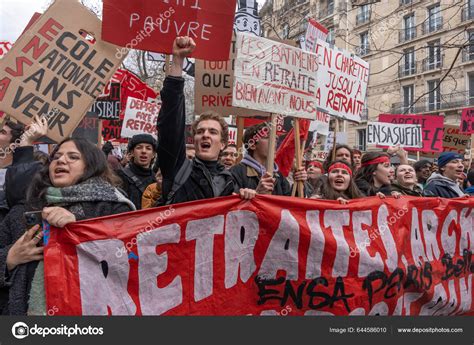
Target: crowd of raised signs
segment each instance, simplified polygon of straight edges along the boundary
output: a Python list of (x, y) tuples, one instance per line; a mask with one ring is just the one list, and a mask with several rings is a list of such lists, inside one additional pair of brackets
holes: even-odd
[[(128, 140), (128, 153), (121, 158), (116, 157), (111, 143), (107, 142), (101, 149), (82, 138), (68, 138), (59, 143), (49, 156), (33, 150), (33, 143), (48, 133), (47, 119), (37, 117), (26, 126), (7, 120), (0, 131), (0, 144), (5, 151), (9, 147), (12, 153), (4, 156), (2, 174), (0, 246), (0, 310), (2, 314), (29, 315), (42, 315), (46, 313), (43, 269), (42, 220), (59, 229), (75, 221), (155, 207), (237, 194), (243, 199), (249, 200), (260, 194), (269, 195), (292, 196), (293, 185), (302, 184), (305, 198), (337, 201), (347, 204), (352, 199), (373, 196), (383, 198), (408, 196), (453, 198), (474, 196), (474, 168), (469, 157), (446, 151), (437, 158), (437, 163), (423, 159), (409, 165), (407, 152), (399, 147), (392, 147), (385, 151), (360, 152), (346, 145), (337, 145), (325, 161), (306, 161), (304, 166), (296, 167), (289, 177), (284, 177), (275, 164), (272, 175), (266, 170), (269, 148), (269, 123), (262, 123), (246, 129), (243, 139), (244, 151), (228, 144), (228, 125), (218, 113), (205, 111), (192, 125), (193, 145), (185, 145), (185, 101), (182, 68), (185, 58), (191, 54), (195, 47), (194, 41), (187, 37), (179, 37), (174, 41), (172, 66), (161, 91), (162, 105), (157, 125), (160, 144), (149, 134), (139, 134)], [(400, 164), (390, 163), (396, 155)]]

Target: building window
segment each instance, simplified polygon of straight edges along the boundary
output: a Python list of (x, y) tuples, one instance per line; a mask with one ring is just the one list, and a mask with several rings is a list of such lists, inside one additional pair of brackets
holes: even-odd
[(400, 5), (407, 5), (412, 3), (412, 0), (400, 0)]
[(404, 62), (402, 67), (401, 76), (401, 77), (411, 75), (416, 73), (416, 72), (415, 52), (414, 48), (404, 49)]
[(328, 15), (333, 14), (334, 12), (334, 0), (328, 0), (327, 7)]
[(462, 12), (462, 21), (465, 21), (474, 19), (474, 0), (467, 0), (466, 6), (463, 7)]
[(441, 68), (442, 64), (441, 48), (440, 41), (441, 40), (436, 40), (438, 41), (430, 42), (428, 44), (427, 53), (428, 57), (426, 63), (426, 70), (431, 70), (439, 68)]
[(356, 17), (356, 25), (359, 25), (368, 22), (370, 17), (369, 5), (368, 4), (364, 4), (366, 5), (362, 5), (359, 9), (359, 12)]
[(440, 104), (441, 92), (440, 87), (438, 87), (439, 83), (439, 79), (435, 80), (428, 81), (428, 111), (432, 111), (440, 109)]
[(410, 14), (410, 15), (404, 17), (404, 27), (403, 34), (404, 36), (402, 41), (406, 41), (414, 39), (416, 36), (415, 16), (414, 14)]
[(328, 34), (326, 40), (326, 42), (332, 45), (336, 44), (335, 43), (335, 32), (334, 27), (328, 29)]
[(403, 106), (402, 111), (405, 113), (412, 113), (414, 112), (412, 106), (412, 105), (414, 101), (414, 85), (406, 85), (408, 86), (403, 86)]
[(466, 48), (464, 49), (463, 54), (463, 62), (469, 61), (473, 61), (474, 59), (474, 31), (468, 31), (467, 33), (469, 42)]
[(469, 101), (468, 99), (469, 105), (474, 105), (474, 74), (470, 74), (468, 75), (469, 81)]
[(363, 56), (369, 53), (369, 39), (368, 32), (365, 32), (360, 34), (360, 42), (359, 55)]
[(365, 129), (358, 129), (357, 131), (358, 143), (357, 148), (361, 151), (366, 151), (367, 131), (366, 127)]
[(286, 22), (283, 26), (282, 34), (282, 38), (285, 39), (289, 38), (289, 24), (287, 23)]
[(428, 8), (428, 18), (426, 24), (426, 33), (429, 33), (434, 32), (442, 28), (442, 23), (443, 25), (441, 14), (441, 10), (440, 3), (436, 5)]

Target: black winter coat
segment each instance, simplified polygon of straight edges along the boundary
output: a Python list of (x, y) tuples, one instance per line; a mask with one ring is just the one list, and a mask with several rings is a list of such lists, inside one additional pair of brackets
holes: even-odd
[[(159, 164), (163, 178), (162, 189), (162, 203), (174, 204), (184, 202), (231, 195), (236, 190), (233, 177), (220, 163), (213, 163), (213, 169), (208, 168), (211, 162), (204, 162), (196, 158), (191, 162), (187, 161), (185, 149), (185, 99), (183, 91), (185, 79), (177, 77), (167, 77), (164, 82), (164, 86), (161, 92), (162, 104), (157, 124), (159, 140), (158, 150)], [(180, 187), (170, 195), (177, 178), (178, 173), (183, 166), (189, 167), (190, 172), (183, 181), (179, 181)]]
[(141, 189), (123, 170), (119, 170), (115, 171), (117, 175), (121, 178), (122, 182), (122, 186), (121, 187), (135, 206), (137, 210), (141, 210), (142, 195), (146, 188), (151, 184), (156, 183), (156, 180), (152, 169), (145, 169), (137, 165), (130, 161), (128, 167), (135, 177), (139, 180), (142, 187)]

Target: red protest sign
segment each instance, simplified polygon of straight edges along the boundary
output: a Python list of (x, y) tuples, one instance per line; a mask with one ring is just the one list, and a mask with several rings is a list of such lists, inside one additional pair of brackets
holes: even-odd
[[(177, 0), (169, 1), (137, 0), (133, 1), (123, 0), (103, 0), (103, 16), (102, 39), (130, 49), (138, 49), (161, 53), (172, 54), (172, 47), (174, 39), (178, 36), (189, 36), (196, 41), (197, 47), (193, 55), (194, 58), (209, 60), (228, 60), (236, 4), (236, 0), (201, 0), (183, 1)], [(118, 53), (125, 56), (127, 50)]]
[(467, 109), (463, 109), (462, 113), (461, 124), (461, 133), (464, 134), (474, 134), (474, 108), (465, 108)]
[(407, 151), (439, 152), (443, 152), (444, 119), (442, 116), (432, 115), (423, 115), (381, 114), (379, 116), (379, 122), (383, 122), (399, 124), (408, 124), (421, 125), (422, 131), (423, 146), (421, 149), (417, 148), (406, 148)]
[[(406, 198), (381, 200), (376, 197), (350, 201), (349, 205), (341, 205), (336, 201), (322, 201), (270, 196), (258, 197), (249, 202), (235, 196), (193, 202), (90, 220), (67, 225), (64, 229), (53, 229), (44, 255), (46, 297), (48, 308), (55, 307), (58, 315), (276, 315), (285, 306), (290, 306), (294, 315), (474, 315), (473, 263), (471, 258), (474, 247), (474, 199)], [(104, 275), (103, 266), (108, 267), (108, 274)]]

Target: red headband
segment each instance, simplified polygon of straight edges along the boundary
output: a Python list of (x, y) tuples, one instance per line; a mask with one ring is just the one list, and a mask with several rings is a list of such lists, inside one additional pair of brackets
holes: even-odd
[(322, 163), (321, 163), (317, 161), (311, 161), (308, 165), (308, 167), (313, 166), (322, 170), (321, 171), (324, 175), (324, 169)]
[(361, 164), (362, 168), (363, 167), (376, 164), (383, 163), (390, 163), (390, 159), (386, 156), (381, 156), (379, 157)]
[(337, 169), (343, 169), (349, 172), (349, 174), (352, 178), (352, 169), (347, 165), (343, 163), (339, 162), (334, 164), (329, 167), (328, 172), (329, 174), (332, 170)]

